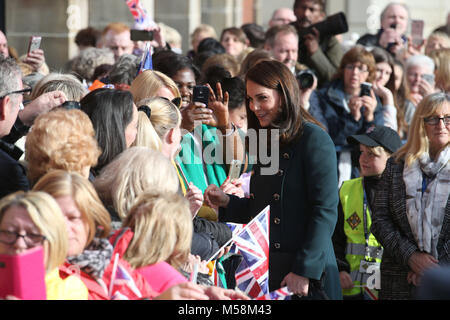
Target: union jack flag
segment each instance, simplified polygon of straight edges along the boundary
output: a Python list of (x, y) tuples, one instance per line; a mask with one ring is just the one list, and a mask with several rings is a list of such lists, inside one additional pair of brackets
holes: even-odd
[(234, 243), (244, 259), (236, 271), (236, 281), (238, 288), (253, 298), (259, 297), (269, 293), (268, 288), (268, 278), (269, 238), (269, 226), (270, 206), (267, 206), (262, 212), (233, 236)]
[(137, 75), (141, 73), (146, 70), (153, 70), (152, 59), (151, 47), (149, 43), (147, 43), (144, 51), (142, 55), (138, 70)]
[(117, 264), (117, 270), (115, 274), (114, 278), (112, 281), (112, 299), (119, 299), (117, 300), (128, 299), (118, 291), (114, 291), (114, 286), (117, 285), (121, 286), (122, 285), (126, 285), (137, 297), (142, 298), (142, 295), (140, 291), (137, 287), (132, 277), (127, 271), (124, 267), (119, 264)]
[(135, 21), (135, 28), (138, 29), (143, 29), (148, 28), (152, 26), (153, 22), (148, 15), (146, 10), (142, 5), (139, 0), (125, 0), (128, 7)]
[(254, 300), (290, 300), (290, 296), (294, 295), (293, 294), (293, 293), (289, 291), (288, 287), (284, 287), (277, 290), (273, 291), (269, 293), (259, 297), (256, 299)]

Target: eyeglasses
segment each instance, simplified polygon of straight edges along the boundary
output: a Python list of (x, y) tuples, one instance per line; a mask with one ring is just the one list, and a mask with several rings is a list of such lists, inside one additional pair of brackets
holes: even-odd
[(367, 67), (364, 65), (359, 65), (361, 66), (357, 65), (350, 64), (345, 66), (345, 69), (350, 70), (352, 71), (356, 69), (357, 70), (360, 72), (364, 73), (369, 71)]
[(450, 115), (446, 115), (448, 116), (440, 117), (436, 116), (424, 118), (424, 122), (430, 125), (435, 125), (439, 124), (441, 120), (442, 120), (445, 126), (446, 126), (450, 125)]
[(12, 231), (0, 230), (0, 242), (10, 245), (12, 245), (16, 242), (19, 237), (23, 238), (28, 247), (31, 247), (39, 245), (43, 243), (46, 239), (46, 237), (42, 235), (34, 234), (31, 233), (29, 234), (22, 235), (16, 232)]
[(29, 93), (33, 90), (32, 89), (31, 87), (28, 87), (20, 90), (9, 92), (0, 97), (0, 99), (4, 99), (7, 96), (13, 94), (20, 94)]

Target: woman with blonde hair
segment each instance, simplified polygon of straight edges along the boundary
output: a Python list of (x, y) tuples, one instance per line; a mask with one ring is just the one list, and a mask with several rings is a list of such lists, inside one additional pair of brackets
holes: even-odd
[(138, 127), (138, 132), (133, 146), (146, 146), (152, 149), (160, 151), (169, 159), (173, 159), (180, 147), (181, 135), (181, 121), (182, 117), (179, 109), (173, 103), (166, 99), (158, 97), (148, 98), (139, 101)]
[(450, 179), (450, 95), (445, 93), (435, 93), (425, 97), (419, 104), (412, 120), (406, 144), (395, 153), (388, 161), (380, 182), (373, 209), (373, 218), (371, 230), (384, 249), (381, 265), (381, 284), (380, 299), (410, 299), (415, 297), (415, 290), (424, 272), (440, 264), (450, 263), (450, 256), (447, 248), (450, 244), (450, 203), (448, 183)]
[(174, 168), (170, 161), (160, 152), (142, 146), (140, 147), (132, 147), (126, 150), (115, 159), (107, 166), (104, 169), (94, 182), (94, 186), (97, 191), (100, 198), (108, 209), (115, 212), (121, 221), (125, 220), (137, 197), (145, 191), (156, 189), (161, 192), (178, 192), (179, 188), (179, 181)]
[(435, 76), (436, 88), (444, 92), (450, 92), (450, 48), (445, 48), (441, 49), (435, 50), (430, 54), (431, 59), (435, 62), (435, 70), (434, 72)]
[(132, 93), (134, 102), (137, 103), (142, 100), (146, 98), (157, 97), (164, 97), (172, 101), (180, 108), (181, 102), (181, 96), (178, 87), (172, 79), (166, 75), (158, 71), (149, 70), (145, 70), (136, 77), (131, 84), (130, 88), (130, 92)]
[(28, 176), (32, 184), (52, 169), (60, 169), (77, 172), (88, 178), (91, 168), (96, 166), (98, 158), (101, 153), (95, 137), (95, 132), (92, 123), (87, 115), (83, 112), (79, 110), (68, 110), (60, 108), (59, 109), (40, 115), (35, 121), (32, 129), (27, 136), (25, 148), (25, 158), (28, 163)]
[[(111, 229), (111, 221), (108, 213), (102, 204), (95, 190), (89, 181), (77, 173), (55, 170), (42, 177), (34, 187), (33, 190), (46, 192), (54, 198), (59, 206), (65, 218), (69, 242), (67, 253), (67, 261), (65, 266), (72, 269), (77, 266), (82, 281), (88, 289), (89, 295), (89, 300), (105, 300), (116, 299), (120, 297), (128, 299), (152, 298), (157, 296), (145, 279), (135, 272), (126, 262), (113, 252), (113, 248), (107, 238)], [(131, 288), (122, 282), (116, 281), (115, 266), (129, 275), (136, 289)]]
[[(173, 193), (179, 193), (180, 189), (180, 182), (175, 169), (170, 160), (160, 152), (146, 147), (133, 147), (125, 151), (106, 167), (94, 182), (94, 186), (103, 202), (113, 216), (118, 216), (121, 221), (125, 221), (127, 218), (131, 209), (140, 195), (149, 192), (166, 194)], [(207, 232), (194, 232), (192, 238), (191, 252), (193, 256), (199, 255), (202, 260), (208, 260), (213, 254), (219, 250), (219, 246), (218, 241), (221, 245), (230, 239), (231, 233), (226, 225), (221, 226), (203, 221), (199, 221), (199, 225)], [(224, 234), (221, 228), (227, 228), (230, 234)], [(116, 236), (120, 235), (120, 231), (116, 231)], [(125, 239), (128, 239), (129, 235), (125, 235)], [(192, 214), (190, 225), (194, 224), (192, 223)], [(214, 238), (209, 234), (215, 234)], [(121, 228), (116, 226), (116, 229)]]
[[(147, 279), (155, 291), (162, 292), (171, 286), (188, 281), (178, 270), (184, 266), (189, 257), (193, 232), (191, 215), (188, 202), (179, 194), (162, 192), (145, 192), (138, 197), (125, 220), (122, 227), (132, 229), (134, 235), (125, 248), (124, 259)], [(171, 276), (163, 276), (155, 277), (155, 274), (162, 273)], [(120, 243), (124, 245), (123, 239)]]
[[(145, 105), (141, 107), (139, 114), (138, 134), (135, 142), (135, 146), (142, 146), (159, 151), (171, 161), (177, 173), (182, 193), (188, 200), (190, 204), (191, 212), (194, 217), (194, 226), (199, 227), (205, 224), (211, 224), (203, 220), (199, 218), (206, 218), (210, 220), (216, 220), (216, 214), (214, 210), (206, 206), (203, 206), (203, 197), (202, 192), (194, 183), (186, 180), (185, 175), (179, 162), (175, 161), (176, 156), (180, 150), (181, 134), (180, 128), (181, 122), (181, 114), (177, 108), (168, 100), (161, 98), (153, 98), (149, 99), (145, 99), (139, 103)], [(224, 239), (228, 239), (230, 235), (228, 229), (220, 227), (222, 230), (222, 235), (216, 238), (220, 244)], [(195, 231), (200, 231), (205, 230), (202, 228)]]
[(44, 250), (44, 261), (46, 274), (45, 279), (47, 300), (86, 300), (88, 296), (87, 288), (78, 277), (71, 275), (61, 278), (58, 268), (63, 265), (68, 251), (68, 240), (66, 224), (62, 212), (55, 200), (45, 192), (18, 192), (3, 198), (0, 202), (0, 254), (18, 254), (35, 247), (42, 245)]

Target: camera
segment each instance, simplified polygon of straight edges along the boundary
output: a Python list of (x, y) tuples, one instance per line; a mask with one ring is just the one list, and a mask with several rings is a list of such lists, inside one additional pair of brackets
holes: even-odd
[(311, 88), (314, 84), (314, 72), (308, 69), (307, 70), (299, 71), (301, 72), (297, 73), (296, 78), (298, 81), (300, 89), (307, 89)]
[(330, 16), (325, 20), (315, 24), (311, 25), (307, 28), (299, 32), (299, 37), (301, 38), (308, 33), (312, 33), (312, 29), (315, 28), (319, 31), (321, 39), (327, 36), (332, 36), (348, 32), (349, 29), (345, 14), (342, 12), (338, 13)]

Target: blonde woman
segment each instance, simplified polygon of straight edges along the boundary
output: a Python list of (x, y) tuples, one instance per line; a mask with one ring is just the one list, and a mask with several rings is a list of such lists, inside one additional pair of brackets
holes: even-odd
[(122, 153), (108, 165), (94, 181), (94, 186), (97, 191), (100, 198), (107, 207), (115, 212), (119, 216), (121, 221), (125, 220), (137, 197), (144, 192), (155, 188), (161, 192), (178, 192), (179, 188), (179, 181), (174, 168), (170, 161), (160, 152), (144, 147), (131, 147)]
[(444, 92), (450, 92), (450, 48), (444, 48), (442, 49), (438, 49), (433, 51), (430, 55), (431, 59), (435, 62), (435, 70), (434, 72), (435, 76), (436, 88)]
[(410, 126), (407, 143), (394, 154), (388, 161), (380, 182), (373, 209), (373, 217), (371, 231), (384, 248), (381, 266), (381, 284), (380, 299), (410, 299), (415, 297), (415, 290), (424, 272), (438, 264), (450, 263), (450, 255), (447, 249), (450, 244), (450, 203), (448, 183), (450, 179), (450, 96), (445, 93), (434, 93), (426, 97), (419, 103)]
[(131, 84), (130, 88), (130, 92), (132, 93), (134, 102), (138, 105), (138, 102), (146, 98), (157, 97), (165, 97), (171, 101), (176, 99), (176, 104), (179, 108), (181, 104), (181, 96), (178, 87), (173, 80), (164, 74), (158, 71), (146, 70), (138, 75)]
[[(131, 299), (154, 298), (156, 294), (143, 277), (138, 274), (122, 259), (114, 254), (113, 249), (107, 238), (110, 232), (111, 222), (108, 212), (103, 206), (93, 186), (87, 179), (76, 173), (72, 173), (60, 170), (53, 170), (40, 179), (33, 189), (46, 192), (54, 198), (59, 206), (65, 218), (65, 224), (69, 240), (66, 267), (77, 268), (81, 279), (88, 289), (89, 300), (107, 300), (120, 298)], [(111, 285), (114, 280), (114, 264), (130, 275), (131, 279), (136, 290), (123, 283), (115, 282)]]
[[(160, 98), (151, 98), (140, 101), (140, 107), (137, 137), (134, 146), (144, 146), (154, 150), (158, 150), (171, 161), (177, 172), (182, 192), (190, 202), (193, 216), (197, 214), (202, 206), (203, 202), (202, 192), (192, 182), (188, 184), (183, 178), (183, 174), (182, 169), (175, 163), (175, 158), (181, 147), (181, 114), (178, 108), (172, 103), (166, 99)], [(213, 216), (216, 214), (210, 209), (204, 207), (199, 215), (204, 216)]]
[[(158, 292), (162, 292), (176, 284), (188, 281), (181, 273), (176, 270), (182, 268), (188, 260), (190, 252), (193, 231), (189, 206), (188, 202), (180, 194), (159, 192), (157, 193), (144, 193), (138, 197), (123, 224), (124, 228), (130, 228), (134, 233), (133, 237), (128, 236), (128, 244), (125, 248), (124, 258), (148, 280), (153, 289)], [(126, 235), (121, 239), (127, 239)]]
[(36, 183), (38, 179), (48, 172), (53, 169), (59, 169), (77, 172), (88, 178), (91, 168), (96, 166), (98, 158), (101, 153), (95, 137), (95, 132), (92, 123), (86, 113), (79, 110), (69, 110), (58, 108), (60, 109), (40, 115), (35, 121), (32, 129), (27, 136), (25, 148), (25, 158), (28, 163), (28, 176), (32, 184)]
[(62, 213), (54, 198), (43, 192), (18, 192), (3, 198), (0, 202), (0, 254), (17, 254), (37, 246), (44, 246), (44, 260), (46, 273), (45, 277), (47, 300), (86, 300), (88, 296), (87, 288), (78, 277), (70, 275), (60, 278), (59, 268), (64, 264), (68, 248), (68, 241), (66, 224)]

